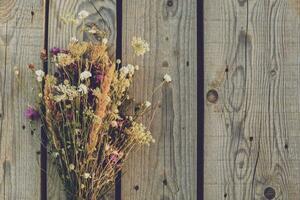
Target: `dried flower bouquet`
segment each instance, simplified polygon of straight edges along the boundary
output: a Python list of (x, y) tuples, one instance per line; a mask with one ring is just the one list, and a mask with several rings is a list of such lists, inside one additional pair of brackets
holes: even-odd
[[(63, 49), (57, 48), (52, 48), (48, 56), (44, 50), (40, 56), (45, 62), (46, 58), (53, 73), (46, 75), (44, 71), (36, 69), (33, 64), (28, 65), (38, 83), (38, 106), (29, 106), (25, 113), (26, 117), (32, 122), (41, 119), (42, 127), (45, 131), (48, 139), (48, 150), (53, 159), (65, 188), (68, 199), (81, 200), (97, 200), (102, 198), (113, 186), (117, 174), (122, 168), (124, 162), (131, 151), (143, 145), (149, 145), (154, 141), (149, 130), (140, 122), (140, 118), (150, 109), (151, 103), (147, 101), (137, 104), (129, 95), (129, 88), (139, 67), (129, 64), (122, 67), (120, 60), (114, 61), (108, 55), (107, 39), (102, 35), (103, 31), (99, 30), (95, 27), (85, 26), (82, 30), (94, 35), (98, 34), (100, 41), (96, 42), (85, 42), (72, 38), (67, 48)], [(133, 38), (132, 46), (136, 55), (142, 57), (149, 49), (149, 44), (140, 38)], [(161, 84), (171, 82), (171, 77), (166, 74)], [(79, 14), (79, 20), (89, 16), (85, 10)]]

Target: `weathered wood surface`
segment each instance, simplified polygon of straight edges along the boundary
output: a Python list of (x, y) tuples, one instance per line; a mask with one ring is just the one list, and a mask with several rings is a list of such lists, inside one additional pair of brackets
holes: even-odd
[[(64, 24), (60, 17), (66, 17), (67, 15), (71, 15), (76, 18), (78, 18), (78, 13), (84, 9), (90, 13), (89, 17), (85, 19), (85, 23), (92, 23), (96, 24), (99, 28), (103, 28), (108, 34), (109, 44), (112, 45), (112, 55), (114, 52), (114, 48), (116, 36), (116, 0), (92, 0), (93, 3), (101, 14), (103, 18), (101, 18), (90, 2), (86, 0), (50, 0), (50, 4), (49, 9), (50, 13), (49, 24), (49, 48), (56, 47), (65, 48), (69, 42), (71, 37), (76, 37), (80, 39), (83, 37), (87, 40), (86, 35), (82, 36), (80, 29), (82, 28), (82, 22), (76, 25)], [(49, 176), (48, 181), (48, 200), (54, 200), (65, 199), (62, 185), (60, 184), (60, 180), (54, 166), (49, 162), (48, 172)], [(112, 191), (110, 195), (110, 199), (114, 199), (114, 191)]]
[(300, 150), (299, 123), (300, 119), (299, 110), (299, 79), (299, 28), (300, 0), (245, 0), (241, 1), (223, 0), (204, 0), (205, 18), (205, 86), (206, 92), (211, 91), (207, 97), (205, 111), (205, 195), (204, 200), (222, 199), (239, 200), (267, 199), (300, 200)]
[[(197, 65), (196, 60), (196, 0), (179, 1), (175, 0), (166, 1), (156, 0), (124, 0), (123, 5), (123, 64), (132, 63), (141, 65), (137, 76), (133, 91), (137, 102), (148, 100), (152, 101), (154, 106), (159, 102), (160, 105), (156, 112), (151, 128), (156, 143), (149, 148), (145, 148), (131, 155), (122, 179), (122, 200), (176, 200), (196, 200), (196, 145), (197, 132), (196, 125), (197, 121), (196, 84)], [(134, 36), (141, 37), (150, 42), (150, 52), (144, 58), (132, 57), (133, 53), (130, 42)], [(170, 85), (165, 86), (151, 98), (151, 94), (156, 86), (160, 84), (165, 73), (171, 74), (173, 81)], [(145, 122), (152, 121), (145, 118)]]
[(0, 3), (0, 97), (0, 191), (0, 199), (39, 200), (40, 188), (40, 156), (36, 153), (40, 150), (40, 145), (32, 139), (31, 133), (28, 121), (24, 117), (24, 110), (28, 105), (33, 103), (33, 96), (31, 95), (34, 82), (31, 77), (31, 73), (28, 72), (27, 63), (33, 63), (39, 67), (42, 65), (39, 61), (39, 51), (43, 48), (44, 24), (44, 6), (43, 1), (27, 0), (29, 1), (17, 0), (1, 0)]

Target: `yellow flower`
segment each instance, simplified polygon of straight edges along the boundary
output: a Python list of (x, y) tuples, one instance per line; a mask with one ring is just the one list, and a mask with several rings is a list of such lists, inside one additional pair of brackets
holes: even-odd
[(57, 56), (57, 61), (59, 65), (64, 67), (65, 66), (72, 64), (74, 61), (74, 59), (68, 54), (63, 53), (59, 53)]
[(134, 53), (138, 56), (143, 55), (147, 52), (150, 51), (149, 46), (149, 44), (144, 40), (139, 37), (133, 37), (133, 39), (131, 43), (132, 46), (134, 50)]
[(69, 45), (69, 49), (71, 54), (77, 59), (81, 58), (79, 57), (81, 56), (86, 52), (88, 48), (88, 44), (85, 42), (71, 42)]

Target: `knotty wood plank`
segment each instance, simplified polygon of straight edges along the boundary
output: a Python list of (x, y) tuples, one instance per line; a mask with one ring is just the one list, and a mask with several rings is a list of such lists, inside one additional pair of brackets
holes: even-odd
[[(78, 38), (83, 38), (79, 31), (82, 25), (83, 24), (73, 25), (66, 25), (59, 19), (67, 15), (72, 15), (76, 17), (81, 10), (87, 10), (91, 15), (86, 19), (86, 23), (94, 23), (105, 30), (108, 34), (109, 43), (111, 46), (111, 53), (113, 58), (115, 50), (116, 30), (116, 0), (92, 0), (93, 3), (102, 15), (103, 19), (99, 16), (97, 12), (90, 3), (86, 0), (62, 0), (51, 0), (50, 3), (49, 30), (49, 48), (54, 47), (58, 47), (62, 48), (66, 47), (69, 42), (71, 37), (75, 36)], [(55, 168), (49, 159), (48, 174), (48, 199), (51, 200), (65, 199), (64, 191), (57, 173)], [(109, 199), (114, 199), (114, 192), (113, 190), (109, 196)]]
[(256, 0), (252, 1), (210, 0), (205, 0), (205, 91), (216, 90), (219, 96), (218, 101), (214, 103), (215, 96), (210, 95), (206, 103), (205, 112), (205, 199), (226, 199), (237, 200), (268, 199), (272, 192), (265, 195), (266, 188), (271, 187), (276, 193), (272, 199), (285, 199), (298, 200), (300, 195), (300, 171), (299, 167), (300, 153), (299, 149), (300, 143), (298, 131), (299, 127), (299, 40), (299, 14), (300, 2), (295, 0), (283, 1), (266, 1)]
[(40, 200), (40, 156), (36, 153), (41, 149), (38, 140), (33, 140), (28, 120), (26, 120), (23, 113), (29, 104), (33, 104), (32, 88), (35, 81), (32, 78), (30, 73), (27, 68), (27, 64), (34, 63), (37, 67), (41, 66), (39, 55), (40, 50), (43, 48), (44, 22), (44, 6), (43, 1), (27, 0), (29, 1), (13, 0), (1, 0), (0, 3), (0, 101), (0, 193), (0, 199)]
[[(133, 91), (137, 102), (148, 100), (152, 101), (154, 105), (160, 103), (151, 127), (156, 143), (131, 155), (122, 178), (122, 200), (163, 200), (172, 199), (185, 200), (196, 199), (196, 144), (197, 132), (196, 125), (197, 121), (196, 84), (197, 67), (196, 62), (196, 0), (179, 1), (175, 0), (168, 1), (152, 0), (125, 0), (123, 4), (123, 64), (131, 63), (140, 65), (140, 70), (136, 76), (136, 80)], [(134, 36), (142, 37), (150, 42), (150, 52), (143, 58), (131, 56), (133, 52), (131, 46), (131, 41)], [(151, 98), (152, 91), (161, 81), (165, 73), (171, 74), (173, 80), (172, 84), (166, 86)], [(145, 123), (150, 122), (149, 118), (145, 118)]]

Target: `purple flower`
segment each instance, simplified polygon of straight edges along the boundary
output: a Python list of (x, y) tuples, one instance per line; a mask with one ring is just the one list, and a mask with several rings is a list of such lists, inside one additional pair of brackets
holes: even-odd
[(39, 114), (38, 110), (37, 110), (33, 107), (29, 106), (25, 111), (25, 116), (27, 119), (34, 120), (38, 120), (40, 118), (40, 114)]
[(104, 78), (104, 74), (102, 73), (98, 74), (95, 76), (95, 79), (96, 83), (102, 83)]
[(52, 48), (51, 48), (50, 52), (52, 53), (50, 54), (57, 55), (59, 52), (60, 54), (61, 49), (60, 51), (60, 48), (54, 47)]

